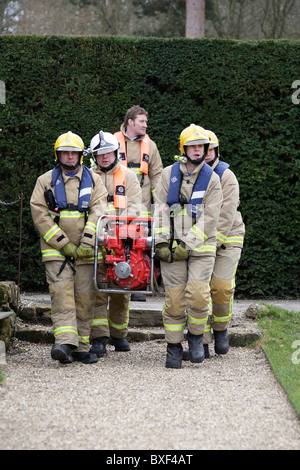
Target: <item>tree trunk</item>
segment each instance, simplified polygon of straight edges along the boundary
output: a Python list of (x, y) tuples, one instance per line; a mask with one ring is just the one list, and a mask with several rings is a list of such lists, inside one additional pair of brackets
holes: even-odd
[(185, 33), (186, 38), (204, 38), (205, 34), (205, 0), (186, 0), (186, 35)]

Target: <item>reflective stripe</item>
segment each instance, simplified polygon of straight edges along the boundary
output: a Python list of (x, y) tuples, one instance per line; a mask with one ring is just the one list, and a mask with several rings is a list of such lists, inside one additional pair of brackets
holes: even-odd
[[(52, 256), (66, 258), (58, 251), (53, 249), (49, 249), (47, 250), (43, 250), (41, 251), (42, 255), (42, 258), (52, 257), (54, 257)], [(98, 253), (97, 259), (100, 260), (104, 259), (103, 258), (103, 255), (101, 251)], [(94, 257), (89, 257), (91, 258), (84, 258), (87, 260), (94, 260)]]
[(56, 225), (50, 229), (43, 237), (46, 242), (48, 242), (56, 233), (60, 231), (60, 227), (59, 229), (58, 225)]
[(244, 238), (245, 237), (239, 236), (227, 237), (221, 233), (219, 232), (217, 232), (217, 239), (223, 243), (225, 244), (228, 243), (234, 243), (243, 244)]
[(89, 229), (93, 231), (94, 232), (96, 232), (96, 224), (95, 224), (91, 222), (87, 222), (85, 226), (86, 229)]
[(108, 318), (109, 325), (113, 327), (114, 329), (119, 330), (123, 330), (127, 328), (128, 327), (129, 319), (129, 309), (130, 307), (128, 302), (128, 304), (126, 316), (126, 322), (122, 324), (118, 324), (114, 323), (109, 319)]
[(103, 318), (97, 318), (92, 321), (92, 326), (96, 326), (103, 325), (108, 326), (108, 320), (105, 318), (101, 319)]
[(142, 216), (140, 217), (151, 217), (151, 211), (141, 211), (140, 215)]
[(235, 236), (237, 237), (232, 236), (234, 237), (227, 237), (226, 241), (224, 242), (225, 244), (228, 243), (237, 243), (242, 244), (244, 239), (244, 237)]
[(226, 236), (219, 232), (217, 232), (217, 239), (220, 241), (225, 242), (226, 238), (227, 238)]
[(63, 218), (78, 218), (85, 217), (85, 214), (83, 212), (75, 211), (64, 211), (64, 210), (60, 212), (60, 217)]
[(41, 251), (42, 255), (42, 258), (50, 257), (52, 256), (56, 256), (64, 258), (64, 256), (58, 251), (53, 249), (49, 249), (47, 250), (43, 250)]
[(206, 236), (204, 232), (195, 225), (193, 225), (193, 228), (192, 226), (191, 230), (201, 241), (205, 241), (208, 237)]
[(160, 234), (170, 235), (170, 228), (168, 227), (162, 227), (158, 228), (154, 228), (154, 233), (155, 235)]
[(80, 198), (86, 195), (91, 194), (92, 190), (92, 188), (91, 187), (88, 187), (81, 189), (79, 193), (79, 198)]
[(89, 343), (89, 336), (79, 336), (79, 342), (82, 343)]
[(219, 317), (213, 314), (212, 313), (213, 320), (217, 322), (228, 322), (230, 320), (231, 316), (231, 314), (228, 315), (223, 317)]
[(212, 245), (203, 245), (199, 248), (195, 248), (191, 251), (200, 252), (216, 252), (216, 246)]
[(121, 324), (117, 324), (113, 323), (109, 318), (109, 323), (114, 329), (118, 330), (122, 330), (127, 328), (128, 326), (128, 321), (125, 323)]
[(181, 324), (170, 324), (164, 323), (164, 327), (166, 331), (183, 331), (185, 326), (185, 323)]
[(202, 190), (200, 191), (194, 191), (192, 194), (191, 199), (197, 199), (195, 198), (203, 199), (203, 198), (205, 194), (205, 189), (204, 191)]
[(191, 323), (196, 324), (206, 324), (208, 317), (208, 315), (206, 318), (202, 319), (198, 319), (194, 317), (193, 317), (189, 314), (188, 313), (188, 317)]
[(180, 209), (178, 213), (176, 211), (176, 217), (181, 216), (185, 216), (189, 215), (186, 207), (185, 206)]
[(67, 333), (76, 333), (74, 334), (78, 335), (78, 332), (76, 327), (70, 326), (62, 326), (64, 327), (59, 327), (54, 330), (54, 336), (56, 336), (60, 334)]
[(112, 213), (112, 212), (116, 213), (117, 211), (118, 210), (114, 207), (113, 203), (109, 203), (107, 206), (106, 211), (108, 213)]

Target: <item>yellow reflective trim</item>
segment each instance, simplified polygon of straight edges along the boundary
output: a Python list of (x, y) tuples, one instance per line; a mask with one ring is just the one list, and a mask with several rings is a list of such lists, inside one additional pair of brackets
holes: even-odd
[(126, 329), (128, 327), (129, 319), (129, 311), (130, 307), (129, 303), (128, 303), (126, 315), (126, 322), (122, 324), (118, 324), (114, 323), (109, 319), (108, 320), (109, 324), (115, 329), (120, 330)]
[(78, 218), (85, 217), (85, 214), (83, 212), (75, 211), (61, 211), (60, 213), (60, 217), (63, 218)]
[(188, 317), (191, 323), (196, 324), (206, 324), (208, 317), (208, 315), (206, 318), (202, 319), (198, 319), (194, 317), (193, 317), (189, 314), (188, 313)]
[(56, 233), (60, 231), (60, 227), (59, 229), (58, 225), (56, 225), (53, 227), (47, 232), (46, 233), (43, 237), (46, 242), (48, 242)]
[(180, 324), (170, 324), (164, 323), (164, 327), (166, 331), (180, 331), (184, 330), (185, 324), (186, 323)]
[(96, 224), (95, 224), (91, 222), (87, 222), (85, 228), (88, 229), (93, 230), (91, 231), (96, 232)]
[(195, 225), (193, 225), (193, 228), (192, 226), (191, 230), (201, 241), (205, 241), (208, 237), (206, 236), (204, 232)]
[(108, 321), (105, 317), (104, 319), (98, 318), (99, 319), (94, 319), (92, 322), (92, 326), (96, 326), (103, 325), (108, 326)]
[(78, 332), (76, 327), (70, 326), (62, 326), (64, 327), (59, 327), (55, 329), (54, 330), (54, 336), (56, 336), (60, 334), (72, 332), (70, 333), (76, 333), (74, 334), (78, 335)]
[(79, 336), (79, 342), (82, 343), (89, 343), (89, 336)]
[(238, 236), (234, 237), (229, 237), (224, 241), (225, 245), (227, 243), (238, 243), (242, 244), (244, 240), (244, 237), (241, 237)]
[(220, 241), (225, 242), (227, 237), (221, 233), (219, 232), (217, 232), (217, 239)]
[(170, 235), (170, 228), (168, 227), (161, 227), (159, 228), (154, 228), (154, 234), (161, 234)]
[(55, 256), (58, 256), (64, 258), (64, 257), (59, 251), (55, 250), (48, 249), (50, 250), (43, 250), (41, 251), (43, 259), (45, 257)]
[(195, 248), (191, 251), (200, 252), (216, 252), (216, 246), (212, 245), (203, 245), (199, 248)]
[(212, 313), (213, 320), (216, 322), (226, 322), (230, 320), (231, 316), (231, 314), (228, 315), (223, 317), (219, 317), (213, 314)]

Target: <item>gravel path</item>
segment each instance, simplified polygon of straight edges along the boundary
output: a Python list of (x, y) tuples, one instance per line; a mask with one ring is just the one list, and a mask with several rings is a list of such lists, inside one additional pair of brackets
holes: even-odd
[(52, 450), (56, 449), (73, 450), (179, 450), (228, 449), (300, 450), (300, 423), (293, 408), (288, 401), (285, 393), (276, 380), (262, 351), (248, 348), (231, 348), (226, 356), (213, 356), (201, 364), (184, 363), (182, 370), (165, 369), (165, 341), (159, 340), (141, 343), (132, 343), (130, 353), (116, 353), (110, 345), (107, 356), (96, 364), (86, 365), (75, 363), (64, 366), (50, 359), (50, 345), (37, 345), (18, 342), (7, 356), (5, 365), (1, 366), (6, 377), (4, 385), (0, 386), (0, 450)]

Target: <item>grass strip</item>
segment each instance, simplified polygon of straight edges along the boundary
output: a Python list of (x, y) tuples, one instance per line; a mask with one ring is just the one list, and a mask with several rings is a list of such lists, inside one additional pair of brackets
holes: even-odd
[(300, 312), (293, 312), (281, 309), (277, 307), (265, 304), (268, 308), (268, 310), (258, 313), (258, 325), (263, 331), (263, 336), (260, 341), (260, 345), (265, 353), (273, 370), (275, 376), (285, 390), (299, 417), (300, 417)]

